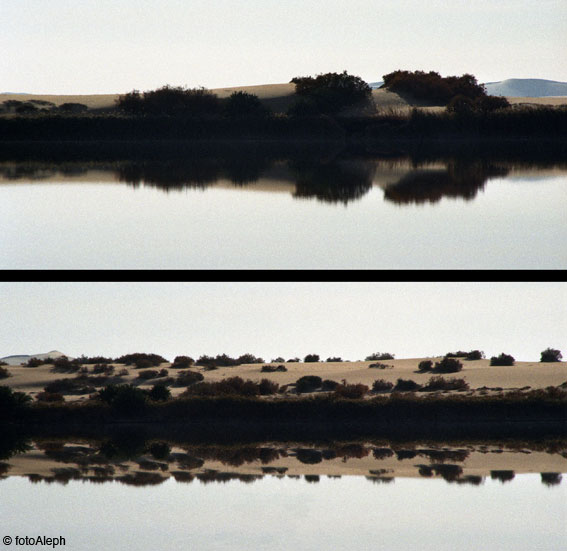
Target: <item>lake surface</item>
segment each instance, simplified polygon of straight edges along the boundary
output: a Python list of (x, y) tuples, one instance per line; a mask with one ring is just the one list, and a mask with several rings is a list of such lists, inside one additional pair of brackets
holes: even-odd
[(352, 158), (344, 157), (288, 159), (195, 158), (101, 162), (0, 162), (0, 269), (270, 269), (275, 268), (304, 269), (567, 269), (567, 163), (527, 163), (468, 159)]
[[(525, 442), (513, 448), (484, 444), (449, 446), (443, 443), (406, 446), (382, 444), (287, 445), (270, 443), (241, 446), (192, 446), (136, 443), (129, 451), (120, 448), (122, 441), (88, 444), (76, 441), (40, 442), (28, 445), (1, 462), (4, 479), (0, 481), (0, 510), (2, 517), (2, 536), (64, 536), (67, 550), (115, 549), (284, 550), (354, 549), (487, 550), (562, 550), (567, 540), (567, 487), (560, 473), (512, 472), (503, 468), (521, 466), (525, 471), (553, 467), (567, 472), (567, 458), (564, 443), (532, 450)], [(416, 464), (432, 467), (434, 473), (416, 475)], [(168, 469), (152, 467), (150, 461), (168, 465)], [(45, 474), (29, 475), (34, 469)]]

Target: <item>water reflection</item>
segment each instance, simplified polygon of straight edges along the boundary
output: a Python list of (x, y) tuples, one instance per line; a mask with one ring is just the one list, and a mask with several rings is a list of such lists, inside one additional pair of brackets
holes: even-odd
[(373, 483), (392, 483), (397, 478), (437, 478), (452, 484), (482, 485), (487, 478), (504, 484), (513, 481), (517, 473), (540, 472), (542, 485), (552, 487), (561, 484), (563, 472), (567, 472), (567, 441), (557, 440), (548, 443), (512, 442), (423, 443), (345, 442), (311, 443), (208, 444), (179, 441), (147, 441), (139, 438), (77, 441), (59, 438), (51, 439), (8, 440), (4, 438), (1, 446), (0, 478), (19, 476), (27, 478), (31, 483), (66, 484), (76, 480), (95, 483), (114, 482), (132, 486), (157, 486), (171, 478), (180, 483), (224, 483), (237, 480), (248, 484), (267, 476), (281, 478), (301, 478), (310, 483), (318, 483), (322, 477), (337, 478), (347, 475), (358, 475)]
[[(203, 189), (228, 181), (234, 187), (251, 186), (260, 182), (272, 184), (271, 190), (291, 185), (291, 195), (298, 199), (315, 199), (322, 202), (347, 204), (362, 198), (375, 186), (383, 189), (384, 200), (400, 205), (437, 203), (444, 198), (474, 200), (490, 179), (505, 177), (515, 168), (539, 166), (548, 170), (555, 169), (567, 170), (567, 163), (560, 159), (539, 164), (528, 160), (524, 163), (453, 157), (419, 159), (406, 156), (380, 156), (350, 157), (321, 155), (285, 158), (262, 155), (229, 155), (224, 157), (206, 156), (190, 156), (173, 158), (121, 160), (106, 162), (99, 161), (46, 163), (37, 161), (0, 163), (0, 180), (11, 182), (22, 180), (32, 181), (78, 179), (82, 181), (99, 181), (104, 173), (109, 180), (123, 182), (135, 188), (146, 186), (169, 192), (190, 189)], [(257, 189), (268, 189), (265, 185)]]

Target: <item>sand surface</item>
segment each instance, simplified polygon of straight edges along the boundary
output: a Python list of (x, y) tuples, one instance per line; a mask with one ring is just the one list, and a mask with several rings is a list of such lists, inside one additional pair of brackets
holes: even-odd
[[(371, 387), (375, 380), (382, 379), (395, 384), (398, 378), (413, 380), (420, 384), (425, 384), (435, 374), (418, 372), (418, 363), (424, 359), (439, 361), (440, 357), (430, 358), (398, 359), (379, 362), (388, 365), (386, 369), (368, 368), (373, 362), (358, 361), (335, 363), (322, 362), (318, 363), (284, 363), (287, 372), (266, 373), (261, 371), (262, 365), (281, 365), (279, 364), (253, 364), (220, 368), (209, 371), (197, 366), (190, 369), (203, 373), (204, 381), (218, 381), (228, 377), (236, 376), (255, 381), (267, 378), (281, 385), (287, 385), (306, 375), (316, 375), (322, 378), (350, 384), (361, 383)], [(561, 385), (567, 381), (567, 362), (550, 363), (530, 362), (516, 362), (516, 366), (504, 367), (490, 367), (489, 359), (474, 361), (463, 361), (464, 368), (458, 373), (442, 375), (446, 378), (455, 377), (464, 379), (475, 393), (486, 392), (485, 387), (495, 392), (517, 389), (535, 389)], [(11, 366), (7, 368), (11, 375), (0, 383), (34, 396), (41, 391), (50, 382), (57, 379), (75, 379), (76, 373), (63, 373), (54, 369), (52, 365), (44, 365), (34, 368), (20, 366)], [(138, 378), (139, 371), (132, 366), (115, 364), (115, 373), (125, 368), (129, 374), (119, 378), (117, 382), (132, 383), (147, 389), (162, 379), (143, 380)], [(170, 364), (162, 364), (158, 369), (167, 368), (170, 378), (185, 370), (170, 369)], [(81, 396), (68, 394), (66, 400), (71, 401), (88, 399), (88, 395)], [(174, 396), (184, 391), (184, 387), (171, 387)], [(91, 376), (92, 366), (87, 366)]]

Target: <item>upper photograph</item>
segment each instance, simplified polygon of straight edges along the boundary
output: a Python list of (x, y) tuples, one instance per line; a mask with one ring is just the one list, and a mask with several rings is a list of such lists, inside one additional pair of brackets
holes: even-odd
[(1, 0), (0, 17), (3, 23), (0, 77), (0, 270), (182, 269), (563, 270), (567, 267), (567, 58), (563, 55), (567, 24), (565, 2), (512, 0), (466, 2), (361, 0), (235, 1), (120, 0), (70, 3), (66, 0)]

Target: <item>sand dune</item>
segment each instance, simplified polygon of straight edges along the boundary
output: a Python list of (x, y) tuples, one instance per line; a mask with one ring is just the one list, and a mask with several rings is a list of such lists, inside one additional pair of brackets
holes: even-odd
[[(230, 87), (211, 89), (221, 98), (225, 98), (235, 91), (242, 91), (258, 95), (266, 106), (276, 112), (285, 112), (294, 101), (294, 85), (289, 83)], [(0, 103), (9, 100), (25, 101), (36, 100), (50, 101), (58, 106), (64, 103), (81, 103), (94, 110), (108, 110), (114, 107), (119, 94), (68, 95), (26, 94), (13, 93), (0, 95)], [(371, 94), (378, 110), (389, 110), (405, 112), (415, 107), (436, 111), (444, 109), (438, 106), (432, 106), (424, 102), (405, 99), (393, 92), (383, 89), (374, 89)], [(525, 97), (507, 96), (510, 102), (514, 104), (525, 103), (535, 105), (567, 105), (567, 97)]]
[[(413, 380), (420, 384), (426, 384), (432, 374), (417, 372), (418, 365), (424, 358), (389, 360), (378, 362), (388, 365), (386, 369), (369, 368), (369, 365), (375, 362), (307, 363), (285, 363), (288, 372), (263, 373), (261, 369), (263, 364), (252, 364), (207, 371), (200, 367), (191, 368), (202, 373), (206, 381), (219, 381), (225, 378), (236, 376), (259, 382), (263, 377), (272, 380), (280, 385), (287, 385), (306, 375), (317, 375), (324, 379), (329, 379), (339, 382), (345, 381), (349, 384), (361, 383), (371, 387), (375, 380), (380, 379), (394, 383), (400, 378)], [(463, 361), (464, 368), (458, 373), (444, 375), (447, 377), (465, 378), (472, 391), (483, 388), (509, 390), (529, 387), (533, 389), (557, 386), (567, 381), (567, 362), (551, 363), (527, 362), (516, 362), (516, 366), (506, 367), (491, 367), (488, 360)], [(2, 384), (8, 385), (16, 390), (28, 393), (33, 396), (42, 391), (47, 384), (56, 379), (75, 378), (75, 374), (60, 373), (47, 364), (34, 368), (30, 368), (19, 366), (9, 367), (10, 377), (2, 380)], [(143, 381), (137, 377), (139, 371), (130, 366), (116, 365), (116, 371), (126, 368), (129, 374), (120, 378), (120, 382), (138, 384), (143, 388), (149, 388), (161, 379)], [(68, 401), (84, 400), (89, 397), (69, 394), (65, 396)], [(172, 395), (179, 395), (185, 388), (172, 388)], [(175, 377), (181, 370), (169, 369), (169, 377)], [(171, 364), (162, 364), (161, 368), (168, 368)], [(425, 358), (436, 361), (442, 358)]]

